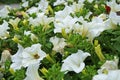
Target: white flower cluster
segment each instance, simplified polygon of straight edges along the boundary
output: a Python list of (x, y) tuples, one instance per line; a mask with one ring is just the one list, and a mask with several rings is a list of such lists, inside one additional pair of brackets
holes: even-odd
[[(57, 0), (55, 1), (53, 6), (64, 4), (64, 9), (56, 12), (54, 12), (54, 17), (48, 16), (47, 17), (48, 12), (48, 8), (50, 8), (49, 3), (47, 0), (41, 0), (33, 6), (29, 8), (29, 1), (23, 0), (22, 1), (23, 3), (21, 7), (28, 8), (25, 13), (27, 16), (27, 20), (29, 25), (35, 27), (39, 26), (40, 25), (44, 26), (44, 30), (45, 29), (49, 28), (49, 24), (53, 22), (54, 28), (53, 30), (54, 34), (61, 33), (63, 33), (64, 30), (66, 34), (72, 33), (72, 32), (88, 38), (88, 41), (93, 41), (94, 38), (100, 35), (103, 31), (108, 29), (112, 29), (116, 28), (117, 25), (120, 25), (120, 17), (116, 12), (120, 11), (120, 4), (117, 4), (115, 0), (110, 1), (112, 2), (107, 2), (107, 4), (111, 9), (110, 13), (108, 14), (101, 14), (97, 16), (94, 16), (91, 21), (87, 21), (86, 19), (88, 19), (92, 14), (92, 12), (88, 12), (88, 14), (84, 16), (86, 17), (81, 16), (79, 17), (75, 16), (75, 13), (79, 11), (79, 10), (83, 8), (85, 0), (78, 0), (78, 2), (74, 2), (73, 0), (69, 0), (74, 3), (69, 5), (67, 4), (68, 0)], [(26, 78), (23, 80), (44, 80), (39, 76), (38, 71), (39, 67), (41, 63), (41, 62), (46, 56), (47, 55), (41, 48), (42, 45), (39, 43), (35, 44), (32, 44), (32, 46), (24, 48), (23, 49), (22, 45), (18, 44), (18, 50), (15, 54), (11, 56), (12, 63), (10, 67), (11, 68), (15, 70), (21, 69), (21, 67), (27, 68), (26, 74)], [(72, 55), (67, 56), (67, 58), (62, 61), (63, 63), (61, 67), (61, 72), (65, 72), (65, 74), (69, 71), (73, 71), (76, 73), (80, 73), (85, 67), (85, 65), (84, 60), (89, 56), (91, 56), (91, 54), (87, 52), (83, 52), (82, 50), (78, 50), (78, 52), (74, 53), (70, 54)], [(115, 61), (107, 61), (100, 67), (102, 68), (98, 70), (98, 75), (93, 76), (93, 80), (120, 80), (120, 70), (118, 70), (118, 59), (115, 59)], [(22, 20), (19, 18), (15, 18), (17, 19), (10, 19), (9, 22), (8, 22), (4, 20), (2, 24), (0, 24), (0, 39), (5, 39), (9, 37), (9, 31), (6, 31), (10, 29), (9, 25), (10, 26), (12, 26), (16, 31), (18, 28), (18, 23)], [(56, 36), (52, 36), (49, 41), (53, 44), (53, 46), (52, 50), (56, 52), (58, 52), (62, 54), (64, 52), (64, 48), (67, 44), (66, 40), (64, 38), (60, 38)], [(0, 11), (0, 17), (3, 18), (7, 18), (9, 13), (9, 9), (6, 7), (1, 10)], [(24, 35), (28, 36), (29, 34), (32, 41), (36, 40), (34, 39), (38, 40), (38, 37), (35, 35), (30, 31), (24, 30)], [(34, 18), (30, 16), (28, 16), (33, 14), (35, 13), (36, 15), (36, 17)], [(95, 0), (86, 0), (90, 3), (91, 3)]]
[(119, 80), (120, 78), (119, 74), (120, 76), (120, 70), (118, 68), (118, 63), (119, 59), (118, 58), (114, 58), (116, 59), (110, 61), (106, 61), (101, 67), (102, 68), (98, 70), (98, 75), (95, 75), (93, 78), (93, 80)]

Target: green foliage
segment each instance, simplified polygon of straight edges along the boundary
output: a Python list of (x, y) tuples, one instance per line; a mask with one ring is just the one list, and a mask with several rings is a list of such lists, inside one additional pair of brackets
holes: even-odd
[(104, 31), (99, 37), (95, 38), (98, 39), (102, 47), (102, 50), (106, 53), (113, 54), (111, 55), (116, 55), (120, 56), (120, 29), (118, 25), (118, 28), (113, 30), (108, 30)]
[(3, 79), (8, 80), (23, 80), (25, 77), (25, 69), (23, 68), (19, 70), (16, 70), (16, 72), (14, 74), (10, 72), (10, 68), (11, 62), (12, 61), (8, 60), (5, 62), (5, 69), (4, 67), (2, 72), (3, 74)]
[(86, 66), (86, 67), (82, 72), (80, 75), (80, 77), (81, 79), (79, 80), (92, 80), (92, 78), (96, 73), (97, 75), (96, 66), (94, 65), (92, 66)]
[(23, 68), (19, 70), (16, 70), (14, 77), (14, 80), (23, 80), (25, 77), (25, 69)]
[(16, 46), (17, 48), (17, 44), (15, 43), (10, 39), (2, 40), (0, 38), (0, 53), (2, 53), (2, 51), (6, 49), (10, 51), (11, 53), (15, 53), (17, 50)]
[[(68, 44), (69, 45), (65, 47), (65, 50), (68, 49), (67, 51), (73, 53), (73, 52), (77, 52), (78, 49), (88, 52), (91, 52), (89, 50), (93, 48), (93, 45), (84, 38), (82, 38), (82, 36), (78, 34), (69, 34), (69, 35), (66, 41)], [(74, 49), (75, 50), (72, 49), (73, 47)]]
[(64, 76), (64, 73), (60, 71), (60, 65), (58, 64), (54, 64), (50, 69), (49, 67), (47, 74), (45, 76), (46, 80), (62, 80)]
[[(103, 32), (102, 33), (99, 37), (95, 38), (98, 40), (99, 40), (99, 41), (101, 45), (102, 50), (104, 53), (106, 57), (106, 59), (113, 59), (114, 56), (116, 56), (120, 57), (120, 27), (119, 25), (116, 29), (112, 30), (107, 30)], [(118, 65), (119, 66), (120, 68), (120, 65)]]

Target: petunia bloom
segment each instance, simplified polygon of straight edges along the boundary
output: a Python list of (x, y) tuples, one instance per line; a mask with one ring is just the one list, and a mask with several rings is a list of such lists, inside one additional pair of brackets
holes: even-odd
[(22, 64), (22, 60), (23, 58), (21, 53), (22, 53), (24, 49), (19, 43), (18, 45), (18, 49), (17, 53), (12, 56), (11, 58), (13, 63), (12, 63), (10, 67), (15, 70), (20, 69), (23, 65)]
[(50, 40), (50, 42), (52, 42), (54, 47), (53, 48), (54, 51), (62, 53), (65, 46), (67, 45), (64, 38), (59, 38), (55, 36), (56, 37), (51, 37)]
[(28, 47), (24, 49), (21, 45), (18, 45), (19, 49), (17, 53), (16, 54), (12, 56), (12, 62), (13, 62), (11, 66), (12, 69), (17, 70), (15, 69), (20, 69), (22, 67), (27, 67), (32, 64), (34, 63), (38, 63), (42, 60), (43, 60), (44, 57), (46, 57), (46, 53), (45, 52), (41, 50), (41, 45), (39, 44), (34, 44), (30, 47)]
[(23, 80), (44, 80), (39, 76), (38, 72), (39, 64), (38, 63), (36, 64), (32, 64), (28, 66), (26, 73), (26, 78)]
[(112, 70), (107, 73), (109, 74), (99, 74), (94, 76), (92, 80), (120, 80), (120, 75), (119, 77), (120, 73), (120, 70)]
[(41, 45), (39, 44), (35, 44), (30, 47), (25, 48), (22, 53), (23, 60), (22, 61), (24, 67), (26, 67), (30, 65), (31, 64), (41, 62), (39, 61), (43, 60), (44, 57), (46, 57), (46, 53), (45, 52), (41, 50)]
[(9, 12), (10, 7), (9, 6), (5, 6), (4, 8), (0, 10), (0, 17), (5, 18), (9, 16), (7, 15), (11, 12)]
[(63, 60), (63, 62), (62, 66), (61, 71), (73, 71), (77, 73), (79, 73), (84, 69), (85, 65), (85, 63), (83, 62), (89, 55), (90, 57), (90, 54), (86, 52), (84, 52), (80, 50), (79, 49), (77, 53), (74, 53), (66, 58), (67, 59)]
[(7, 22), (4, 20), (2, 25), (0, 25), (0, 38), (2, 39), (6, 39), (8, 37), (9, 33), (7, 30), (10, 29)]

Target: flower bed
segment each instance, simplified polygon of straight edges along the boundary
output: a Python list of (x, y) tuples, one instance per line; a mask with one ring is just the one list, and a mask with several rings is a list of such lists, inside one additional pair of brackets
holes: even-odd
[(95, 0), (55, 0), (57, 1), (52, 0), (46, 1), (48, 0), (22, 0), (21, 7), (18, 9), (12, 9), (11, 7), (7, 6), (0, 10), (0, 51), (1, 55), (0, 68), (0, 79), (3, 80), (120, 80), (120, 69), (119, 71), (120, 65), (119, 61), (120, 53), (120, 6), (119, 1), (111, 0), (112, 1), (100, 0), (101, 1)]

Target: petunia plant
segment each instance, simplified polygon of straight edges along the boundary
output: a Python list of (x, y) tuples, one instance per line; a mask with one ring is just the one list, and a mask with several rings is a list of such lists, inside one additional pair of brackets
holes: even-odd
[(120, 80), (120, 77), (117, 75), (120, 75), (120, 61), (119, 63), (120, 52), (120, 4), (119, 0), (62, 0), (22, 0), (19, 8), (13, 8), (6, 6), (0, 10), (0, 54), (0, 80)]

